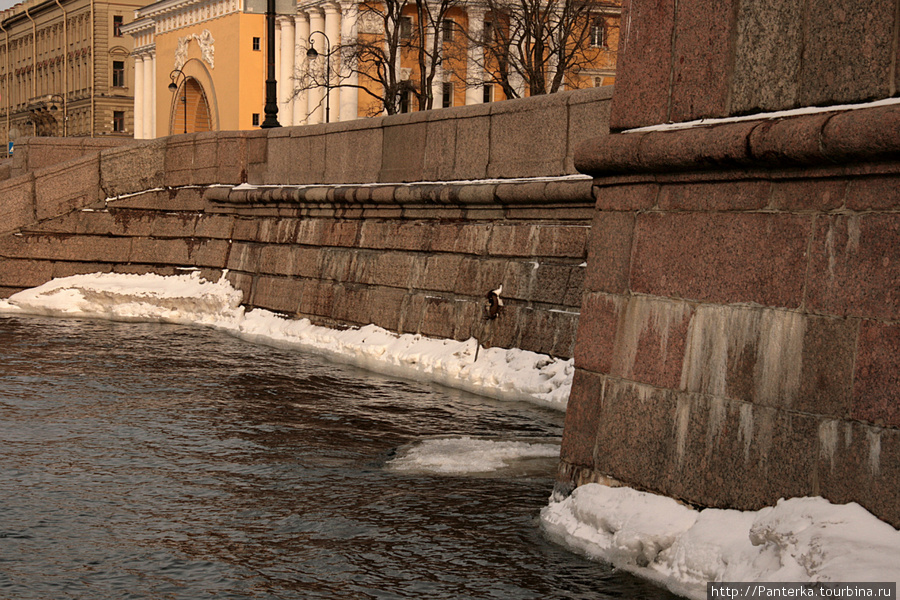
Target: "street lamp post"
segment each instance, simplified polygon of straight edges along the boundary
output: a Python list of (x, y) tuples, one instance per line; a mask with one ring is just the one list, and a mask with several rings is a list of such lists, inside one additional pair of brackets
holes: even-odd
[(312, 37), (316, 34), (320, 34), (325, 40), (326, 46), (325, 61), (326, 71), (325, 88), (326, 92), (325, 101), (325, 123), (329, 123), (330, 101), (330, 65), (331, 45), (328, 37), (323, 31), (313, 31), (309, 37), (309, 48), (306, 55), (309, 60), (316, 60), (319, 55), (313, 44)]
[[(176, 93), (179, 87), (178, 82), (178, 78), (182, 78), (182, 84), (186, 84), (187, 76), (179, 69), (171, 71), (170, 75), (171, 83), (167, 86), (171, 93)], [(186, 91), (186, 85), (182, 92), (181, 102), (183, 103), (184, 121), (183, 133), (187, 134), (187, 114)]]
[(277, 118), (278, 109), (277, 98), (277, 81), (275, 77), (275, 20), (276, 4), (275, 0), (267, 0), (266, 20), (267, 50), (267, 77), (265, 83), (265, 91), (266, 95), (264, 108), (265, 118), (260, 128), (273, 128), (281, 126)]

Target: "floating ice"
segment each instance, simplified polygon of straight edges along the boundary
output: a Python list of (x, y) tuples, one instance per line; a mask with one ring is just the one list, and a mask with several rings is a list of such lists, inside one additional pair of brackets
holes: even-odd
[(519, 441), (495, 441), (464, 436), (459, 437), (424, 440), (402, 450), (397, 457), (387, 463), (392, 470), (403, 471), (429, 472), (441, 474), (466, 474), (489, 473), (513, 467), (531, 459), (550, 458), (555, 459), (559, 457), (560, 447), (558, 443), (534, 443)]
[(300, 349), (325, 355), (337, 361), (353, 364), (378, 372), (435, 382), (498, 399), (528, 401), (560, 410), (565, 410), (574, 371), (573, 362), (518, 349), (493, 348), (480, 350), (476, 361), (477, 340), (459, 341), (429, 338), (418, 335), (398, 335), (373, 325), (343, 330), (337, 330), (313, 325), (308, 319), (289, 319), (263, 309), (246, 310), (241, 305), (242, 293), (234, 289), (225, 277), (216, 282), (205, 281), (195, 272), (177, 276), (108, 274), (79, 275), (54, 280), (41, 286), (14, 294), (6, 301), (0, 300), (0, 312), (191, 324), (213, 327), (250, 341)]

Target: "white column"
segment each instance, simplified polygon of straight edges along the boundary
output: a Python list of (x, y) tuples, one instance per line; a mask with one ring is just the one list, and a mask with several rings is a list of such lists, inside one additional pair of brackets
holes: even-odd
[[(295, 74), (301, 78), (307, 75), (308, 63), (306, 56), (308, 48), (310, 29), (309, 21), (306, 13), (300, 13), (294, 17), (295, 23)], [(305, 89), (301, 89), (294, 101), (292, 125), (302, 125), (307, 123), (308, 93)], [(304, 86), (306, 81), (300, 80), (299, 83)]]
[(484, 77), (483, 70), (484, 54), (482, 46), (474, 41), (482, 38), (484, 30), (484, 20), (485, 10), (477, 8), (470, 8), (467, 13), (468, 21), (469, 41), (467, 51), (466, 80), (466, 105), (483, 103), (483, 85)]
[(337, 88), (340, 65), (336, 59), (338, 52), (334, 52), (339, 46), (341, 42), (341, 30), (340, 19), (341, 15), (339, 7), (333, 4), (324, 4), (325, 18), (325, 32), (331, 44), (332, 55), (325, 59), (330, 61), (330, 81), (329, 100), (328, 105), (330, 108), (329, 122), (340, 121), (340, 87)]
[(144, 139), (155, 138), (153, 129), (152, 114), (153, 116), (152, 94), (154, 86), (154, 68), (153, 66), (155, 55), (151, 54), (145, 58), (143, 73), (144, 77), (143, 93), (144, 103), (144, 108), (142, 118), (142, 128)]
[(152, 79), (153, 84), (150, 91), (150, 105), (149, 109), (151, 114), (151, 129), (149, 132), (145, 132), (146, 137), (153, 139), (157, 138), (157, 117), (158, 113), (157, 94), (157, 80), (158, 61), (154, 50), (154, 52), (151, 57)]
[[(443, 70), (440, 64), (436, 64), (435, 69), (434, 76), (432, 80), (432, 108), (437, 109), (442, 108), (443, 88)], [(443, 31), (435, 29), (429, 22), (426, 26), (426, 48), (430, 51), (434, 46), (435, 37), (439, 43), (437, 45), (438, 53), (442, 53), (443, 37)]]
[(358, 85), (358, 77), (357, 66), (353, 60), (354, 50), (358, 35), (358, 22), (359, 8), (355, 0), (342, 3), (341, 28), (341, 46), (348, 51), (341, 53), (341, 82), (347, 86), (341, 89), (340, 96), (340, 121), (354, 120), (358, 118), (358, 102), (359, 90), (354, 86)]
[(143, 85), (144, 87), (144, 61), (143, 57), (138, 55), (134, 57), (135, 70), (133, 94), (134, 94), (134, 139), (144, 139), (145, 136), (143, 128), (144, 96)]
[(293, 118), (294, 63), (295, 55), (295, 38), (294, 21), (292, 17), (286, 17), (282, 19), (281, 38), (281, 66), (279, 82), (279, 105), (280, 123), (284, 126), (292, 126)]
[[(309, 10), (311, 42), (313, 46), (319, 53), (319, 58), (310, 64), (310, 72), (313, 80), (320, 84), (323, 83), (324, 73), (324, 58), (326, 45), (323, 36), (314, 32), (325, 32), (325, 23), (323, 13), (317, 7)], [(308, 111), (310, 124), (324, 123), (324, 87), (318, 85), (309, 90), (308, 97)]]

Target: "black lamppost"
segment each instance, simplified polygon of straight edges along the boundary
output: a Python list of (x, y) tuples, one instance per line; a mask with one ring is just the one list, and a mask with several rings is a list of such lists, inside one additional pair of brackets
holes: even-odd
[(265, 118), (260, 128), (272, 128), (281, 126), (277, 119), (278, 108), (277, 99), (277, 81), (275, 77), (275, 0), (267, 0), (266, 20), (267, 50), (267, 78), (265, 82), (266, 95), (264, 108)]
[[(187, 76), (179, 69), (171, 71), (170, 75), (171, 83), (167, 86), (171, 93), (176, 93), (179, 87), (178, 82), (178, 78), (182, 78), (182, 83), (186, 84)], [(187, 115), (186, 92), (186, 86), (183, 90), (181, 99), (184, 109), (184, 124), (183, 133), (187, 134)]]
[(326, 71), (325, 88), (326, 92), (325, 115), (325, 123), (329, 123), (330, 101), (330, 63), (331, 45), (328, 37), (323, 31), (313, 31), (309, 37), (309, 48), (306, 54), (307, 58), (314, 61), (318, 58), (319, 54), (315, 48), (312, 39), (313, 35), (318, 34), (322, 35), (325, 39), (326, 47), (325, 61)]

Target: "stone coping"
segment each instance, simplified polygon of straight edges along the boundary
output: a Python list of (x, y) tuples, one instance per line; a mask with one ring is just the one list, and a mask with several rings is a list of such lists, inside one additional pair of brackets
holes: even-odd
[(863, 109), (813, 113), (774, 119), (770, 118), (665, 131), (636, 131), (593, 138), (579, 145), (575, 153), (575, 166), (581, 172), (597, 177), (631, 174), (736, 169), (832, 166), (863, 162), (891, 161), (900, 158), (900, 103)]
[(592, 180), (581, 175), (555, 178), (528, 178), (508, 180), (489, 180), (372, 184), (230, 186), (223, 185), (208, 187), (203, 194), (204, 201), (235, 205), (310, 204), (324, 203), (335, 204), (381, 204), (394, 205), (417, 204), (442, 205), (522, 205), (545, 204), (593, 204), (592, 191)]

